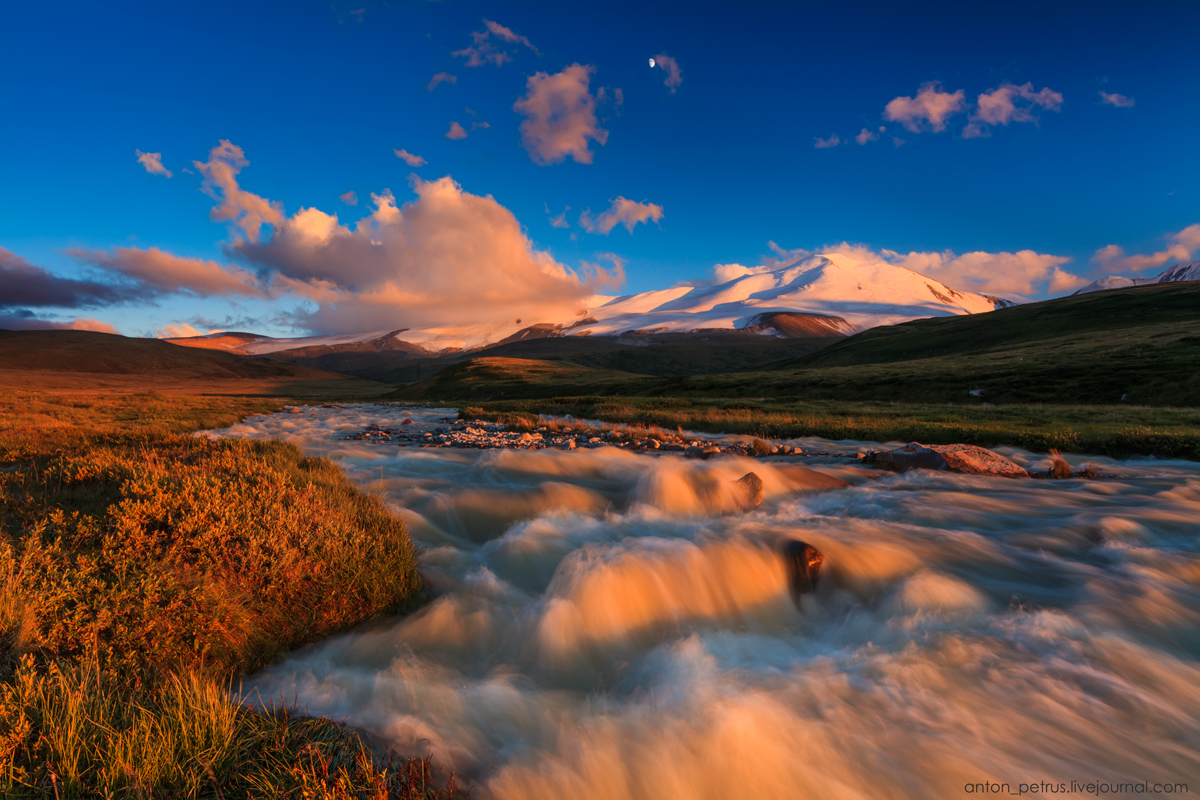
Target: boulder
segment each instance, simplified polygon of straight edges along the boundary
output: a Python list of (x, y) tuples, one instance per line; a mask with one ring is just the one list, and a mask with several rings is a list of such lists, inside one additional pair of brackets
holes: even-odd
[(940, 445), (925, 445), (915, 442), (890, 451), (870, 451), (862, 461), (898, 472), (905, 472), (912, 469), (925, 469), (949, 471), (964, 474), (991, 475), (1006, 477), (1030, 477), (1025, 469), (1013, 462), (985, 448), (964, 444)]
[(799, 606), (801, 596), (815, 591), (821, 567), (825, 558), (823, 553), (808, 543), (798, 540), (788, 540), (783, 546), (783, 556), (788, 575), (789, 587), (794, 602)]
[(763, 499), (763, 481), (755, 472), (749, 472), (734, 482), (743, 506), (748, 509), (759, 506)]

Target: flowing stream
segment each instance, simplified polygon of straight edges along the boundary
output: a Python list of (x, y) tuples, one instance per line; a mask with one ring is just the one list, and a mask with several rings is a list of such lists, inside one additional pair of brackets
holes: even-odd
[[(1200, 464), (1184, 461), (1087, 459), (1114, 477), (1091, 480), (1017, 480), (920, 471), (897, 475), (856, 466), (847, 459), (693, 459), (610, 448), (538, 451), (407, 448), (344, 439), (374, 422), (392, 428), (409, 416), (424, 430), (454, 411), (367, 404), (261, 416), (210, 435), (286, 439), (341, 464), (361, 488), (382, 495), (407, 521), (435, 599), (416, 613), (325, 640), (252, 677), (245, 688), (363, 729), (403, 754), (432, 754), (440, 768), (473, 782), (476, 798), (958, 798), (1045, 782), (1039, 793), (1094, 795), (1076, 784), (1185, 784), (1200, 793)], [(827, 554), (817, 591), (793, 603), (780, 550), (800, 538)], [(764, 483), (763, 504), (746, 511), (733, 481), (752, 470)], [(854, 453), (866, 443), (796, 440), (806, 448)], [(1043, 456), (1002, 447), (997, 451), (1026, 466), (1039, 466)], [(1136, 787), (1115, 786), (1111, 796), (1141, 797)]]

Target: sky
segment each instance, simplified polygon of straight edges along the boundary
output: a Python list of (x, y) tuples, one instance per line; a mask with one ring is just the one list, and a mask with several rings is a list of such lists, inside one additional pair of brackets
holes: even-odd
[(7, 4), (0, 11), (0, 328), (78, 327), (149, 337), (227, 329), (284, 336), (461, 324), (491, 316), (536, 321), (574, 312), (592, 295), (650, 291), (810, 253), (842, 249), (915, 269), (958, 289), (1031, 299), (1062, 295), (1107, 274), (1147, 277), (1200, 255), (1200, 3), (943, 3), (502, 3), (461, 0), (182, 2)]

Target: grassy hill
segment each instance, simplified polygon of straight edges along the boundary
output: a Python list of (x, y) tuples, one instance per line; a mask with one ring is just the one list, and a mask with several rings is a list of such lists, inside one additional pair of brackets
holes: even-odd
[(0, 330), (0, 386), (61, 392), (82, 391), (140, 391), (148, 389), (167, 392), (273, 394), (301, 397), (344, 397), (377, 395), (388, 390), (387, 386), (305, 366), (264, 358), (247, 357), (219, 350), (183, 347), (154, 339), (131, 338), (105, 333), (66, 330), (16, 331)]
[[(1200, 286), (1200, 282), (1139, 287), (1064, 298), (976, 315), (926, 319), (866, 331), (805, 355), (737, 372), (652, 378), (633, 374), (633, 370), (605, 368), (588, 373), (585, 365), (545, 359), (475, 359), (457, 364), (402, 390), (396, 397), (414, 400), (490, 400), (578, 395), (616, 395), (692, 398), (774, 398), (778, 400), (846, 400), (927, 403), (976, 403), (1128, 404), (1187, 407), (1200, 405)], [(982, 390), (982, 398), (971, 398), (971, 390)]]

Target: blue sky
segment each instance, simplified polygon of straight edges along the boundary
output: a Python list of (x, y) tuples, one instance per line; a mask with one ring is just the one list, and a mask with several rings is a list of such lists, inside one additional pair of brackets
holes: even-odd
[[(1194, 3), (752, 4), (638, 3), (607, 5), (410, 0), (325, 2), (77, 3), (6, 5), (2, 19), (0, 246), (7, 251), (0, 316), (11, 322), (92, 318), (130, 335), (149, 335), (169, 324), (245, 328), (276, 334), (345, 330), (358, 317), (386, 324), (388, 296), (398, 328), (463, 291), (465, 309), (516, 302), (528, 264), (550, 261), (568, 271), (528, 288), (569, 304), (588, 270), (623, 264), (622, 292), (644, 291), (704, 277), (715, 263), (759, 264), (785, 250), (856, 244), (964, 289), (1044, 298), (1101, 274), (1151, 275), (1200, 251), (1200, 123), (1200, 6)], [(205, 184), (199, 167), (226, 140), (250, 162), (234, 172), (235, 189), (274, 204), (279, 219), (255, 229), (209, 218), (232, 184)], [(426, 183), (426, 221), (399, 229), (376, 216), (372, 234), (353, 225), (373, 212), (370, 195), (390, 188), (398, 206), (415, 201), (413, 173)], [(295, 215), (304, 208), (338, 215), (344, 247), (304, 248)], [(536, 141), (537, 112), (565, 100), (594, 108), (595, 121), (568, 119), (563, 142)], [(179, 261), (172, 281), (152, 272), (172, 265), (138, 256), (151, 248)], [(171, 178), (144, 169), (134, 152), (158, 153)], [(648, 64), (666, 54), (681, 71), (671, 87), (668, 70)], [(438, 248), (448, 231), (458, 231), (471, 247)], [(413, 168), (394, 153), (401, 148), (426, 162)], [(472, 264), (471, 257), (503, 265), (499, 275)], [(475, 291), (475, 284), (508, 282), (507, 291)], [(29, 290), (39, 279), (61, 294)], [(121, 287), (93, 293), (80, 283)], [(447, 139), (452, 121), (467, 137)], [(455, 77), (428, 89), (438, 72)], [(214, 268), (235, 276), (214, 282)]]

